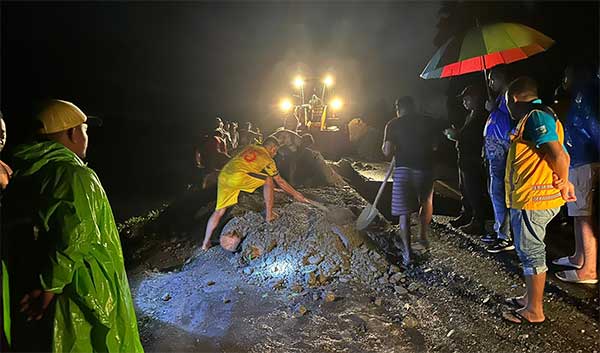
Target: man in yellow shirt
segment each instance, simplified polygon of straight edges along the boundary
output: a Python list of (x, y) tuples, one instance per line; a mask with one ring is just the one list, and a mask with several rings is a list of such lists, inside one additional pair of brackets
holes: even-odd
[(506, 93), (507, 106), (512, 119), (517, 120), (517, 125), (511, 137), (511, 144), (508, 152), (505, 177), (506, 203), (509, 208), (516, 250), (522, 264), (526, 285), (526, 292), (523, 296), (507, 299), (508, 302), (519, 308), (503, 314), (505, 319), (516, 324), (531, 323), (542, 323), (545, 319), (543, 308), (543, 296), (547, 269), (546, 262), (546, 253), (544, 241), (547, 225), (558, 213), (561, 206), (566, 202), (576, 201), (573, 183), (568, 182), (569, 164), (569, 156), (564, 147), (564, 134), (563, 127), (550, 108), (544, 106), (539, 98), (535, 81), (527, 77), (520, 77), (510, 84)]
[(219, 175), (218, 182), (217, 203), (216, 208), (208, 221), (202, 248), (206, 250), (210, 248), (210, 239), (215, 229), (228, 208), (237, 204), (240, 191), (252, 193), (258, 188), (262, 186), (264, 195), (266, 211), (265, 217), (268, 223), (272, 221), (277, 217), (273, 211), (274, 197), (274, 180), (281, 189), (300, 202), (307, 203), (311, 202), (286, 182), (279, 174), (273, 157), (278, 153), (279, 141), (274, 137), (269, 137), (260, 145), (251, 145), (247, 147), (234, 157), (224, 166)]

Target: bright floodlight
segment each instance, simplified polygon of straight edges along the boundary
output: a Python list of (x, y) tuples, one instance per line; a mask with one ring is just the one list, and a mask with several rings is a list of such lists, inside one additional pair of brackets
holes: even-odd
[(292, 107), (292, 103), (290, 99), (282, 99), (279, 105), (282, 111), (284, 112), (288, 112)]
[(334, 81), (332, 76), (331, 75), (328, 75), (324, 78), (323, 83), (326, 84), (324, 85), (328, 87), (332, 85), (333, 85)]
[(337, 110), (341, 109), (343, 105), (343, 103), (341, 99), (339, 98), (334, 98), (330, 103), (332, 109)]
[(304, 80), (301, 76), (297, 76), (294, 80), (294, 86), (299, 89), (300, 88), (304, 85)]

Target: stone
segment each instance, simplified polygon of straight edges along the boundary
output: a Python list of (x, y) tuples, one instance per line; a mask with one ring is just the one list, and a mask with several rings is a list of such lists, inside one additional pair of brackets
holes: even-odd
[(402, 326), (405, 328), (414, 328), (418, 326), (419, 325), (418, 321), (414, 318), (410, 316), (408, 316), (404, 318), (402, 322)]
[(389, 273), (399, 273), (401, 270), (399, 266), (395, 265), (394, 266), (393, 264), (389, 266)]
[(324, 259), (321, 256), (317, 255), (313, 255), (308, 258), (308, 263), (313, 265), (317, 265)]
[(337, 299), (334, 293), (332, 292), (328, 292), (324, 298), (325, 302), (332, 302), (336, 300)]
[(409, 284), (407, 289), (409, 290), (407, 291), (413, 292), (418, 290), (419, 289), (419, 285), (415, 282), (413, 282)]
[(385, 274), (379, 278), (378, 281), (380, 284), (384, 284), (384, 285), (389, 283), (389, 279), (387, 274)]
[(374, 300), (374, 304), (378, 306), (381, 306), (383, 303), (382, 298), (377, 298)]
[(229, 299), (224, 299), (223, 302), (225, 304), (227, 304), (231, 302), (231, 300)]
[(285, 280), (283, 279), (279, 279), (281, 280), (277, 281), (273, 287), (273, 290), (279, 290), (285, 287)]
[(212, 286), (217, 282), (213, 281), (208, 281), (207, 284), (207, 286)]
[(394, 286), (394, 289), (396, 293), (400, 295), (404, 295), (408, 293), (408, 290), (402, 286), (400, 285), (396, 285), (398, 286)]
[(446, 337), (447, 336), (448, 338), (454, 334), (455, 331), (456, 330), (452, 329), (447, 333)]
[(311, 273), (306, 274), (306, 280), (308, 284), (308, 285), (313, 286), (317, 285), (318, 283), (316, 274), (313, 272), (309, 272)]
[(167, 293), (165, 294), (160, 298), (164, 301), (168, 301), (173, 298), (172, 297), (170, 294), (170, 293)]
[(404, 277), (402, 273), (395, 273), (389, 278), (389, 282), (393, 284), (395, 284), (401, 281), (402, 278)]
[(300, 307), (299, 305), (297, 312), (300, 316), (304, 316), (308, 311), (308, 310), (305, 306), (301, 305)]
[(320, 273), (318, 277), (318, 281), (321, 285), (326, 284), (329, 280), (330, 278), (324, 274)]
[(303, 291), (303, 286), (301, 284), (297, 283), (295, 283), (291, 288), (292, 291), (296, 293), (299, 293)]
[(247, 275), (251, 275), (253, 273), (253, 269), (249, 267), (247, 267), (243, 269), (243, 273)]

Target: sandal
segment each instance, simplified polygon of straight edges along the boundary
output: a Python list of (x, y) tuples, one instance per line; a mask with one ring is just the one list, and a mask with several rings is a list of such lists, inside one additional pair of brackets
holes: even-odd
[(554, 260), (551, 262), (556, 265), (569, 267), (577, 269), (580, 269), (584, 266), (580, 265), (571, 263), (568, 256), (564, 256), (566, 257), (562, 257)]
[(505, 299), (505, 303), (511, 305), (515, 307), (521, 308), (524, 306), (518, 302), (519, 299), (523, 299), (523, 296), (518, 296), (520, 297), (510, 297)]
[(531, 322), (516, 310), (513, 310), (508, 312), (504, 312), (502, 315), (504, 319), (510, 323), (519, 325), (524, 324), (535, 325), (539, 325), (543, 324), (546, 320), (539, 322)]
[(555, 276), (560, 280), (564, 282), (580, 284), (594, 284), (598, 283), (598, 279), (591, 279), (583, 280), (579, 279), (579, 277), (576, 271), (577, 270), (565, 270), (567, 271), (562, 271), (555, 273)]

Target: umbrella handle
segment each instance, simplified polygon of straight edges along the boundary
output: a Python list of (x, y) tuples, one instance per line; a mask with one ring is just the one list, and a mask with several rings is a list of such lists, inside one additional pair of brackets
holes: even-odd
[(481, 60), (484, 60), (484, 71), (483, 69), (484, 78), (487, 94), (489, 100), (492, 101), (492, 97), (490, 89), (488, 80), (487, 69), (485, 69), (485, 60), (483, 59)]

